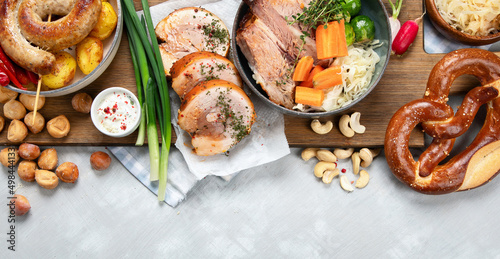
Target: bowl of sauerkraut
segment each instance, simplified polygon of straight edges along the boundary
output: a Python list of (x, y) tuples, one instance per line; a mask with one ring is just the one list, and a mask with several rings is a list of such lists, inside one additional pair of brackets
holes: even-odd
[[(293, 21), (294, 17), (304, 17), (307, 22), (312, 11), (312, 3), (317, 4), (321, 2), (327, 5), (333, 2), (342, 4), (344, 1), (314, 1), (305, 5), (298, 1), (275, 1), (257, 0), (250, 2), (250, 6), (243, 2), (237, 12), (234, 23), (232, 39), (232, 57), (244, 82), (265, 103), (287, 115), (310, 118), (323, 117), (341, 113), (353, 107), (371, 92), (381, 79), (390, 57), (391, 36), (387, 12), (381, 0), (355, 0), (345, 1), (346, 7), (343, 11), (350, 13), (340, 18), (339, 26), (345, 27), (345, 36), (347, 44), (347, 54), (330, 58), (321, 58), (317, 51), (317, 27), (326, 28), (322, 23), (311, 29), (301, 22)], [(341, 78), (334, 83), (322, 85), (323, 82), (328, 80), (329, 76), (310, 82), (316, 68), (321, 71), (338, 69), (337, 75), (341, 73)], [(307, 56), (313, 61), (313, 65), (304, 70), (308, 75), (306, 80), (296, 80), (294, 74), (301, 59)], [(316, 105), (299, 101), (298, 93), (300, 89), (308, 102), (316, 98), (307, 96), (308, 91), (322, 94)], [(304, 46), (310, 43), (314, 52)], [(264, 14), (275, 14), (271, 17), (265, 17)], [(288, 9), (283, 9), (282, 4), (287, 4)], [(282, 35), (292, 35), (287, 37)]]
[(464, 44), (476, 46), (491, 44), (500, 40), (500, 0), (478, 0), (474, 1), (466, 0), (425, 0), (427, 12), (431, 21), (434, 26), (442, 35), (451, 40), (457, 41)]

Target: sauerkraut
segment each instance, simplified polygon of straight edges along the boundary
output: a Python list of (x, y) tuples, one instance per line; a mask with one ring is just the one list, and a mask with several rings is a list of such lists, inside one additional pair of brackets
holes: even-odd
[(325, 98), (321, 108), (326, 111), (338, 109), (352, 102), (357, 99), (366, 92), (374, 74), (376, 65), (380, 60), (379, 55), (374, 50), (374, 48), (379, 47), (378, 41), (375, 41), (369, 44), (357, 44), (349, 46), (348, 51), (348, 56), (344, 57), (336, 58), (332, 65), (341, 65), (343, 77), (343, 84), (334, 87), (325, 94)]
[(477, 36), (486, 36), (490, 34), (499, 32), (500, 28), (500, 0), (435, 0), (436, 6), (444, 20), (456, 29), (470, 35)]

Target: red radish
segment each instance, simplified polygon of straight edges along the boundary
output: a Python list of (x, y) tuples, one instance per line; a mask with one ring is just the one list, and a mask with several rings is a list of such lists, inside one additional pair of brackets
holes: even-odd
[(402, 55), (407, 51), (409, 47), (414, 41), (417, 35), (419, 28), (418, 22), (419, 23), (423, 16), (422, 16), (415, 20), (410, 20), (404, 23), (395, 38), (392, 44), (392, 52), (397, 55)]
[(400, 12), (403, 0), (396, 0), (396, 2), (395, 6), (391, 0), (389, 0), (392, 10), (392, 17), (389, 18), (389, 21), (391, 29), (392, 40), (393, 42), (395, 38), (401, 27), (400, 21), (397, 19)]

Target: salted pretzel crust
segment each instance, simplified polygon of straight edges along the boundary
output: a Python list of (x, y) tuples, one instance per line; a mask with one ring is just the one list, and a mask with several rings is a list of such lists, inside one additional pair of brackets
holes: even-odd
[[(430, 194), (442, 194), (475, 188), (486, 183), (498, 174), (500, 170), (500, 97), (500, 57), (489, 51), (478, 49), (462, 49), (447, 54), (435, 66), (431, 72), (429, 77), (426, 91), (423, 98), (410, 102), (399, 109), (393, 116), (388, 126), (385, 139), (385, 152), (388, 164), (395, 176), (401, 181), (419, 192)], [(487, 114), (483, 126), (472, 143), (461, 152), (444, 164), (440, 164), (450, 153), (457, 138), (468, 130), (478, 110), (482, 105), (486, 105)], [(455, 114), (447, 102), (450, 89), (454, 80), (465, 73), (475, 76), (483, 85), (470, 90)], [(410, 132), (420, 123), (424, 131), (434, 139), (416, 162), (408, 147)]]

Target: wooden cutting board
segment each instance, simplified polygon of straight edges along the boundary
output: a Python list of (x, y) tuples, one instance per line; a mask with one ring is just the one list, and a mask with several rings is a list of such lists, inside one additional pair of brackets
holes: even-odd
[[(402, 57), (392, 57), (380, 82), (371, 94), (353, 108), (345, 112), (349, 114), (356, 111), (361, 113), (361, 123), (367, 127), (365, 134), (358, 134), (349, 139), (342, 136), (338, 130), (337, 126), (329, 133), (325, 135), (317, 135), (311, 130), (309, 125), (311, 120), (293, 117), (285, 116), (285, 132), (290, 146), (301, 147), (379, 147), (383, 145), (386, 128), (390, 119), (396, 110), (409, 101), (423, 97), (428, 76), (433, 66), (442, 58), (443, 54), (428, 54), (423, 51), (423, 30), (421, 29), (410, 51)], [(46, 104), (40, 113), (48, 120), (62, 114), (67, 116), (71, 125), (71, 131), (67, 137), (59, 139), (52, 138), (45, 130), (38, 134), (29, 134), (25, 141), (41, 145), (133, 145), (137, 137), (136, 133), (124, 138), (113, 138), (105, 136), (94, 127), (88, 114), (82, 114), (73, 110), (71, 106), (71, 99), (74, 93), (67, 96), (47, 98)], [(102, 90), (109, 87), (118, 86), (127, 88), (136, 93), (136, 88), (134, 74), (125, 30), (117, 55), (114, 60), (102, 76), (80, 92), (88, 92), (93, 98)], [(422, 13), (424, 8), (421, 0), (406, 0), (399, 17), (401, 21), (418, 18)], [(477, 81), (471, 77), (461, 77), (455, 81), (452, 93), (462, 93), (476, 85)], [(414, 147), (421, 147), (424, 143), (423, 133), (415, 129), (411, 136), (410, 145)], [(6, 139), (8, 123), (7, 121), (4, 129), (0, 134), (0, 145), (12, 145)], [(321, 118), (322, 121), (331, 120), (337, 124), (339, 116)], [(149, 0), (151, 6), (164, 1), (158, 0)], [(135, 0), (136, 10), (141, 9), (139, 1)], [(390, 10), (388, 3), (385, 7)], [(1, 115), (4, 108), (0, 108)]]

